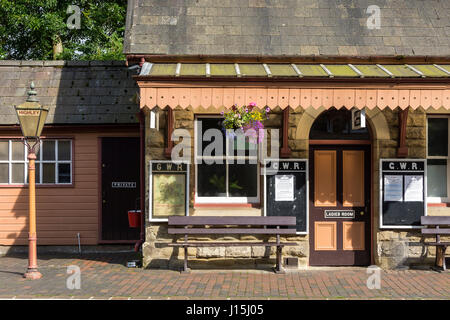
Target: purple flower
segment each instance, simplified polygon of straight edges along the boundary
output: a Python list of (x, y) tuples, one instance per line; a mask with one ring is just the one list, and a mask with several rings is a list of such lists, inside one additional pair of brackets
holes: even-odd
[(267, 106), (265, 110), (267, 113), (270, 112), (270, 108), (268, 107)]

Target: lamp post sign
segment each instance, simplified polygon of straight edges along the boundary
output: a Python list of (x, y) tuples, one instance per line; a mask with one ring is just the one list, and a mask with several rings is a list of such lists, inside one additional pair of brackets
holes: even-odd
[[(48, 108), (42, 107), (38, 102), (34, 88), (34, 84), (31, 83), (30, 89), (26, 102), (18, 106), (14, 106), (16, 111), (21, 128), (22, 134), (24, 136), (23, 141), (27, 148), (28, 152), (29, 202), (29, 252), (28, 267), (27, 271), (24, 275), (25, 278), (34, 280), (42, 278), (42, 274), (38, 271), (37, 260), (37, 245), (36, 222), (35, 180), (35, 170), (36, 150), (39, 146), (40, 142), (39, 138), (41, 134), (48, 112)], [(31, 145), (30, 140), (34, 141)]]

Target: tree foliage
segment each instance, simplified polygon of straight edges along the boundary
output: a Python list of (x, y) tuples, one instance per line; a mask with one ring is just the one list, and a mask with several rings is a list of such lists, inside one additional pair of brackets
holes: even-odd
[[(55, 58), (69, 60), (121, 60), (125, 57), (122, 52), (127, 0), (0, 0), (0, 59), (30, 59), (47, 60)], [(69, 5), (77, 5), (80, 9), (80, 29), (70, 29), (67, 25), (73, 12), (68, 11)], [(58, 43), (62, 44), (62, 52), (55, 57), (53, 53), (54, 45)]]

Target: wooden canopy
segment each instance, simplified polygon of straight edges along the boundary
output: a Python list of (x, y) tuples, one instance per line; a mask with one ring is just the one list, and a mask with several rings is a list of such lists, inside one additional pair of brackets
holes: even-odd
[(385, 65), (319, 64), (314, 65), (308, 64), (221, 64), (199, 63), (195, 64), (169, 63), (151, 63), (147, 62), (142, 65), (140, 74), (135, 77), (140, 88), (140, 106), (149, 108), (160, 107), (204, 109), (218, 109), (229, 108), (235, 104), (240, 106), (255, 102), (258, 107), (281, 108), (331, 108), (380, 108), (419, 108), (450, 109), (450, 65), (424, 64), (418, 65), (396, 64)]
[(278, 107), (284, 109), (289, 106), (294, 109), (298, 107), (307, 108), (334, 107), (338, 109), (343, 108), (350, 109), (354, 107), (361, 109), (366, 108), (372, 109), (377, 107), (381, 109), (388, 107), (392, 109), (399, 107), (403, 109), (410, 107), (414, 109), (421, 107), (425, 109), (432, 108), (437, 109), (441, 108), (450, 109), (450, 88), (416, 89), (392, 89), (324, 88), (273, 88), (212, 87), (189, 87), (141, 87), (141, 93), (140, 106), (151, 108), (157, 107), (164, 108), (168, 106), (173, 108), (178, 107), (184, 108), (191, 107), (195, 109), (222, 108), (228, 108), (235, 104), (239, 106), (245, 105), (255, 101), (258, 107), (268, 107), (272, 109)]

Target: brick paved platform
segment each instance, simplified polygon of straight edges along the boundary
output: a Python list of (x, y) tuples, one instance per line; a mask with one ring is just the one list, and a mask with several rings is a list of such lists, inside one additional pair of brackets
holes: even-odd
[[(19, 298), (110, 299), (274, 299), (450, 299), (450, 273), (424, 270), (381, 271), (381, 289), (368, 290), (366, 283), (369, 276), (366, 268), (320, 268), (290, 271), (283, 275), (278, 275), (265, 270), (196, 270), (186, 275), (173, 270), (150, 270), (127, 268), (126, 261), (137, 258), (134, 253), (85, 254), (81, 256), (74, 254), (40, 254), (38, 263), (43, 276), (41, 280), (32, 281), (23, 279), (22, 275), (27, 265), (27, 254), (17, 254), (0, 257), (0, 298)], [(69, 290), (66, 285), (68, 275), (67, 270), (68, 265), (78, 265), (81, 271), (81, 289)]]

